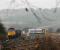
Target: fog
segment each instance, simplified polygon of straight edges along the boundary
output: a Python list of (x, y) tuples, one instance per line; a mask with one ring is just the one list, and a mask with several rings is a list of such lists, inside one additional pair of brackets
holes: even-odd
[[(54, 11), (55, 9), (54, 8), (50, 9), (43, 9), (39, 8), (35, 10), (36, 9), (31, 8), (37, 15), (39, 17), (40, 21), (40, 23), (38, 22), (36, 18), (32, 13), (31, 11), (26, 11), (24, 7), (23, 9), (9, 9), (7, 13), (7, 9), (4, 9), (0, 11), (0, 19), (2, 23), (3, 23), (6, 28), (13, 27), (20, 29), (24, 28), (25, 27), (34, 27), (32, 28), (39, 27), (45, 27), (45, 26), (49, 28), (51, 28), (51, 27), (55, 29), (56, 27), (56, 29), (60, 27), (60, 21), (59, 23), (60, 19), (60, 15), (59, 11), (60, 13), (60, 9), (59, 7), (55, 13)], [(43, 15), (44, 15), (44, 16), (43, 17)]]

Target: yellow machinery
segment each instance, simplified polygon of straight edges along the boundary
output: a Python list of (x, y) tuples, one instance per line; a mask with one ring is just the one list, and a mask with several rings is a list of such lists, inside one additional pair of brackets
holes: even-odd
[(16, 34), (16, 32), (14, 28), (9, 28), (8, 31), (7, 35), (9, 39), (10, 38), (11, 38), (15, 36)]
[(9, 31), (8, 34), (8, 36), (15, 36), (16, 34), (16, 32), (14, 31)]

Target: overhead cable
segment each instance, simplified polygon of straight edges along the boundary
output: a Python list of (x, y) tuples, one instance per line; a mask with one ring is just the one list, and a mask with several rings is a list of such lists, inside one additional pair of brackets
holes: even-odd
[(30, 6), (29, 2), (26, 0), (25, 1), (28, 7), (31, 12), (35, 17), (40, 24), (41, 22), (41, 18), (34, 12)]
[(45, 19), (49, 21), (54, 21), (54, 20), (47, 17), (50, 15), (46, 12), (44, 11), (43, 13), (40, 9), (40, 12), (44, 19)]
[(56, 0), (56, 6), (54, 12), (55, 14), (57, 11), (57, 9), (60, 3), (60, 1)]
[[(40, 10), (40, 12), (43, 17), (44, 18), (49, 21), (53, 21), (54, 20), (47, 18)], [(38, 20), (41, 20), (41, 18), (39, 19), (40, 18), (36, 15), (35, 11), (34, 13), (32, 9), (31, 11), (35, 16)], [(26, 0), (26, 2), (28, 5), (29, 6), (30, 5), (28, 1)]]

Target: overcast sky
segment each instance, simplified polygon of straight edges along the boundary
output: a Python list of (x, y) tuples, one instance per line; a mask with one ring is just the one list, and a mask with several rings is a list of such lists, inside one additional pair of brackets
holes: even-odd
[[(45, 9), (43, 8), (52, 8), (56, 7), (56, 0), (28, 0), (31, 6), (39, 8), (38, 7)], [(26, 5), (25, 0), (15, 0), (15, 4), (14, 2), (9, 8), (10, 2), (11, 1), (13, 0), (0, 0), (0, 9), (13, 8), (21, 8), (26, 7)], [(23, 1), (24, 1), (24, 2), (23, 3)]]

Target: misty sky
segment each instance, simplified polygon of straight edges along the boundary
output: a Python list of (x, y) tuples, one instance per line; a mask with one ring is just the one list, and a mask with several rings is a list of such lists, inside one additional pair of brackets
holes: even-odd
[[(23, 10), (22, 11), (20, 10), (20, 12), (18, 11), (18, 12), (16, 12), (15, 11), (14, 12), (12, 11), (11, 15), (9, 15), (9, 17), (6, 16), (7, 13), (4, 13), (4, 11), (1, 12), (0, 14), (1, 18), (4, 24), (6, 24), (6, 27), (8, 25), (9, 26), (10, 25), (10, 26), (12, 25), (14, 26), (13, 23), (15, 22), (15, 23), (18, 23), (18, 21), (19, 21), (20, 24), (19, 24), (19, 27), (21, 25), (22, 26), (26, 25), (29, 26), (29, 25), (31, 26), (34, 25), (34, 26), (37, 26), (36, 23), (38, 23), (36, 19), (32, 14), (30, 14), (30, 12), (27, 14), (27, 12), (25, 12), (25, 10)], [(27, 5), (25, 0), (0, 0), (0, 11), (1, 9), (7, 9), (8, 8), (8, 9), (11, 9), (12, 8), (20, 9), (20, 8), (28, 7), (28, 5)], [(56, 0), (27, 0), (32, 8), (33, 7), (33, 8), (43, 8), (44, 9), (44, 8), (49, 8), (50, 9), (50, 8), (55, 8), (56, 7)], [(46, 18), (49, 18), (49, 19), (54, 19), (54, 21), (53, 22), (55, 22), (55, 25), (56, 23), (59, 23), (60, 20), (60, 14), (59, 13), (57, 13), (57, 15), (56, 14), (55, 15), (51, 12), (51, 13), (48, 13), (49, 11), (46, 12), (51, 15), (46, 16)], [(40, 25), (44, 26), (44, 25), (49, 25), (50, 26), (50, 22), (52, 23), (51, 25), (53, 25), (52, 21), (49, 21), (44, 18), (43, 17), (41, 14), (39, 14), (39, 17), (43, 20), (41, 20), (41, 23), (42, 21), (45, 21), (41, 24)], [(11, 21), (13, 20), (12, 24), (11, 24)], [(15, 2), (13, 2), (13, 3), (11, 1), (15, 1)], [(7, 18), (9, 19), (6, 21)], [(34, 19), (35, 18), (35, 21), (33, 21)], [(16, 13), (15, 15), (13, 13)], [(58, 2), (59, 0), (57, 0)], [(11, 2), (12, 4), (10, 4)], [(58, 12), (60, 12), (59, 10)], [(29, 15), (29, 17), (27, 15)], [(6, 17), (4, 18), (4, 16)], [(27, 21), (26, 19), (28, 19)], [(55, 22), (56, 20), (57, 22)], [(37, 13), (38, 13), (38, 10)], [(59, 7), (59, 5), (58, 6)], [(12, 19), (11, 18), (12, 17)], [(17, 18), (17, 17), (19, 17)], [(15, 20), (15, 19), (17, 19)], [(47, 23), (47, 22), (49, 22)], [(19, 12), (19, 13), (18, 12)], [(39, 12), (40, 13), (40, 12)], [(24, 15), (23, 14), (24, 14)], [(32, 16), (33, 16), (33, 17)], [(6, 19), (5, 18), (6, 18)], [(56, 19), (55, 18), (56, 18)], [(14, 19), (14, 20), (13, 20)], [(19, 20), (18, 20), (19, 19)], [(10, 21), (9, 21), (10, 20)], [(17, 22), (16, 21), (17, 21)], [(33, 23), (33, 24), (32, 24)], [(39, 25), (39, 24), (38, 24)], [(42, 24), (43, 24), (43, 25)]]
[[(37, 7), (38, 8), (39, 7), (44, 9), (45, 8), (55, 8), (56, 6), (56, 0), (29, 0), (27, 1), (30, 3), (31, 7), (35, 7), (33, 8)], [(15, 0), (15, 4), (14, 2), (11, 6), (10, 3), (10, 1), (14, 1), (12, 0), (0, 0), (0, 9), (13, 8), (23, 8), (27, 6), (25, 0)], [(57, 0), (58, 1), (60, 0)], [(10, 6), (10, 7), (9, 8), (9, 6)], [(59, 7), (59, 6), (58, 5), (58, 7)]]

